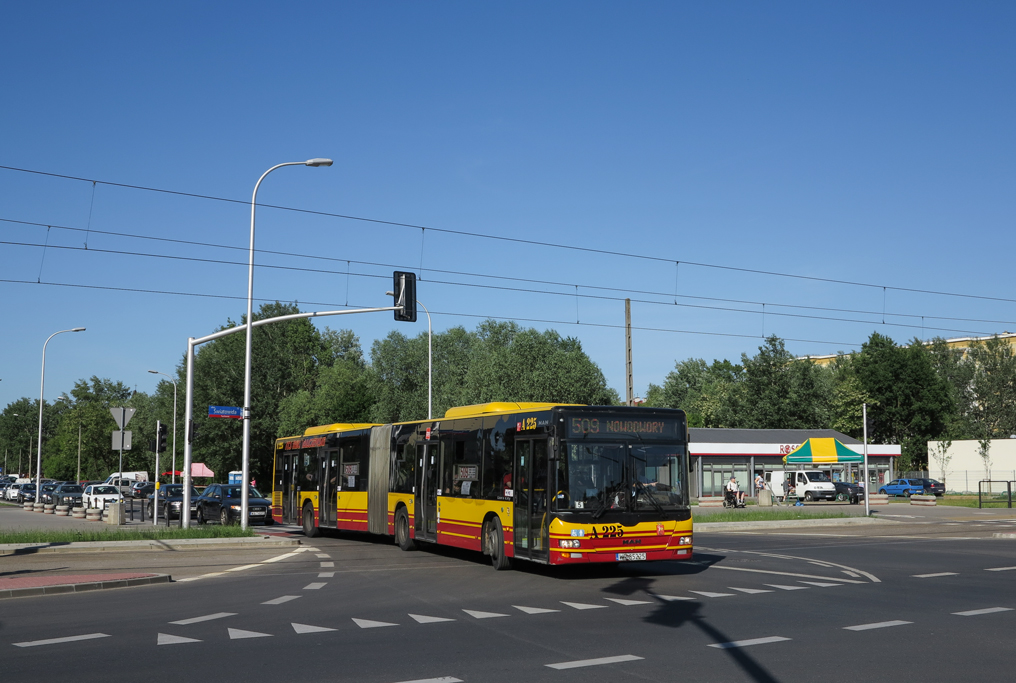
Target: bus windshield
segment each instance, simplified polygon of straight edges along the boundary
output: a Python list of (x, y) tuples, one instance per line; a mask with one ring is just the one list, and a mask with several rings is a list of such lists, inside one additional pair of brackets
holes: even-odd
[(567, 443), (567, 461), (559, 464), (559, 477), (556, 510), (589, 510), (602, 513), (606, 509), (632, 511), (647, 511), (661, 508), (674, 509), (685, 505), (682, 479), (684, 446), (661, 444), (600, 443), (583, 441)]

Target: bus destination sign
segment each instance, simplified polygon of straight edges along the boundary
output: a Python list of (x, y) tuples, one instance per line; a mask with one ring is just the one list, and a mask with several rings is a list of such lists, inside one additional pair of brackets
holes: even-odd
[(567, 438), (596, 436), (603, 437), (626, 437), (637, 436), (642, 438), (659, 439), (674, 439), (683, 438), (679, 431), (680, 420), (651, 417), (640, 419), (633, 419), (627, 416), (607, 416), (588, 417), (572, 416), (567, 419)]

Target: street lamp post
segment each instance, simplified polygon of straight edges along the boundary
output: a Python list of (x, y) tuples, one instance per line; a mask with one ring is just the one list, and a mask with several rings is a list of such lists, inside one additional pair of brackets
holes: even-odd
[(332, 166), (332, 159), (315, 158), (300, 162), (287, 162), (275, 165), (264, 172), (257, 182), (252, 195), (247, 303), (244, 396), (242, 411), (243, 427), (241, 504), (241, 528), (246, 529), (248, 525), (249, 497), (249, 469), (250, 447), (251, 415), (252, 323), (253, 282), (254, 272), (255, 222), (256, 197), (260, 185), (266, 176), (276, 169), (286, 166), (304, 165), (313, 167)]
[(45, 365), (46, 359), (46, 349), (49, 342), (54, 336), (67, 332), (80, 332), (86, 329), (82, 327), (59, 331), (49, 336), (44, 344), (42, 356), (42, 363), (40, 387), (39, 416), (38, 425), (37, 448), (36, 495), (37, 504), (41, 503), (41, 445), (43, 418)]
[[(164, 376), (168, 378), (173, 382), (174, 388), (173, 421), (173, 460), (171, 476), (171, 483), (175, 484), (176, 462), (176, 436), (177, 426), (176, 422), (177, 418), (177, 380), (168, 374), (152, 370), (147, 371), (152, 374), (156, 374)], [(156, 480), (158, 480), (159, 474), (157, 471), (155, 474)]]

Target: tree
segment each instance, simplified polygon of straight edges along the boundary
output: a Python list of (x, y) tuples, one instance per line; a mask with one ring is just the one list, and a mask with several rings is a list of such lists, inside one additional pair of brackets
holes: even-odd
[(1007, 438), (1016, 432), (1016, 357), (1011, 346), (1005, 341), (995, 336), (984, 342), (976, 342), (971, 345), (970, 356), (973, 377), (970, 386), (969, 414), (973, 432), (983, 438)]
[(947, 481), (949, 465), (952, 459), (952, 455), (949, 451), (952, 445), (952, 439), (943, 439), (934, 443), (930, 450), (930, 455), (933, 461), (938, 466), (944, 484)]
[(989, 436), (978, 440), (978, 455), (981, 457), (983, 466), (985, 471), (985, 480), (991, 480), (991, 471), (992, 461), (990, 456), (991, 440)]

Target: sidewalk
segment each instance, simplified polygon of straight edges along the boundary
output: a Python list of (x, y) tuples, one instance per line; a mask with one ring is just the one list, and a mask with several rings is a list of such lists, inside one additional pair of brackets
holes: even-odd
[(59, 575), (0, 577), (0, 599), (75, 592), (128, 587), (171, 582), (171, 576), (166, 574), (127, 572)]

